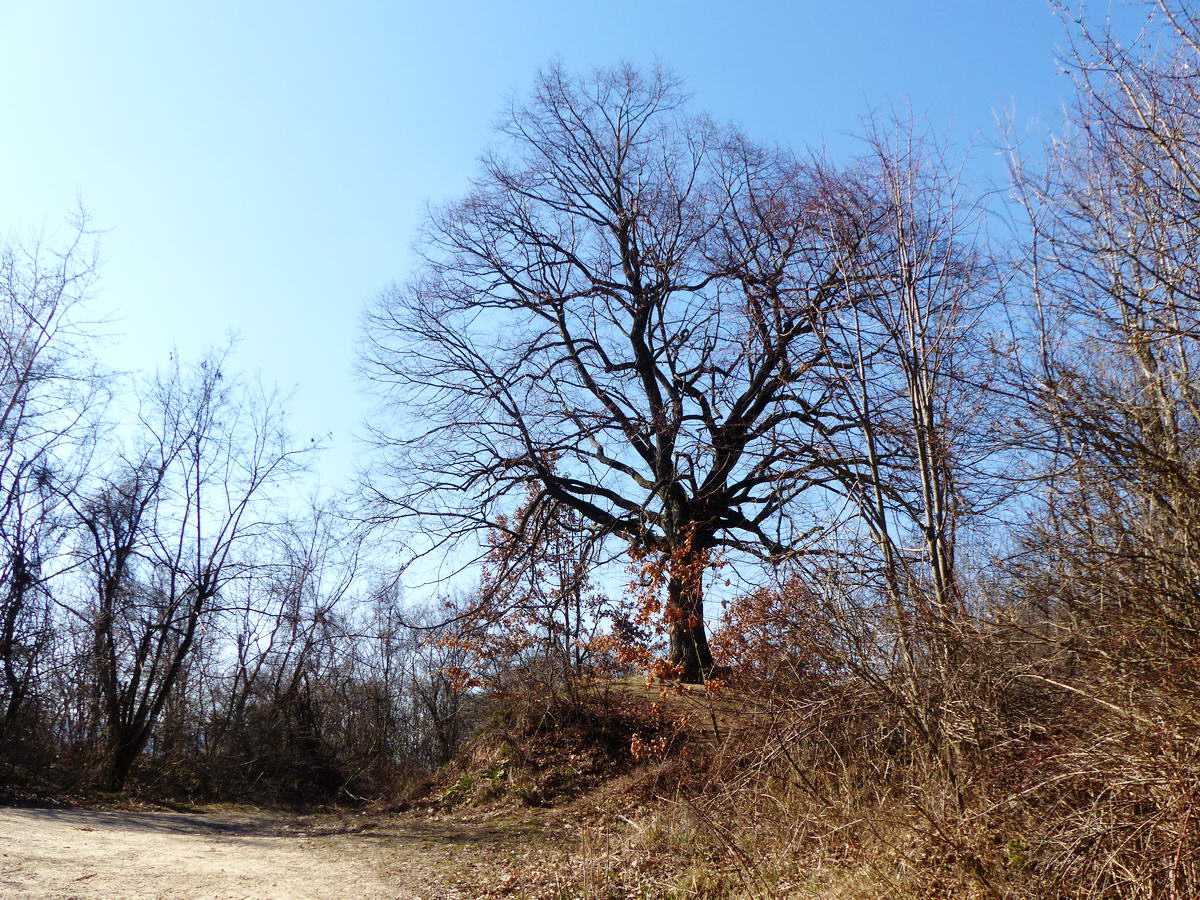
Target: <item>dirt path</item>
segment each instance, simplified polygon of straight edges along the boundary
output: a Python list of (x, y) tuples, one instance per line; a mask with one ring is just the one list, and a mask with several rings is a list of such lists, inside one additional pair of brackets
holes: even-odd
[(226, 900), (257, 898), (445, 898), (467, 896), (451, 887), (457, 872), (488, 855), (491, 847), (511, 843), (514, 835), (484, 826), (465, 826), (386, 819), (365, 823), (328, 817), (292, 817), (259, 812), (208, 811), (201, 813), (132, 812), (0, 808), (0, 897), (59, 898), (202, 898)]

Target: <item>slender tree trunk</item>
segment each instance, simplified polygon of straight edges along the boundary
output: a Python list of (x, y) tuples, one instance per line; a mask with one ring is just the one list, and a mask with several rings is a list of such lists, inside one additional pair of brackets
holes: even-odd
[[(0, 735), (5, 734), (15, 723), (28, 692), (33, 666), (33, 658), (28, 659), (23, 666), (24, 671), (18, 671), (17, 659), (18, 649), (17, 629), (20, 617), (32, 586), (32, 580), (22, 558), (18, 556), (14, 561), (12, 576), (7, 597), (4, 604), (3, 624), (0, 628), (0, 658), (3, 662), (4, 677), (8, 696), (8, 701), (3, 718), (0, 722)], [(32, 648), (28, 651), (31, 655), (36, 652)]]

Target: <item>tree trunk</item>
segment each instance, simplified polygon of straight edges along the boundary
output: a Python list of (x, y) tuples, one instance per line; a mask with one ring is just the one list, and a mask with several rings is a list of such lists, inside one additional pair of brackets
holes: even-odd
[(690, 684), (702, 684), (706, 675), (711, 671), (713, 664), (707, 638), (703, 615), (703, 562), (701, 554), (693, 551), (672, 563), (672, 571), (668, 585), (668, 604), (667, 617), (670, 641), (668, 662), (680, 667), (680, 681)]
[(115, 792), (123, 791), (135, 761), (140, 754), (145, 742), (144, 736), (137, 733), (130, 733), (130, 729), (123, 728), (117, 731), (118, 736), (113, 742), (108, 768), (108, 789)]
[[(33, 585), (33, 580), (22, 556), (16, 553), (13, 558), (12, 573), (7, 597), (4, 603), (3, 625), (0, 629), (0, 658), (3, 662), (3, 671), (8, 700), (3, 718), (0, 722), (0, 735), (6, 734), (16, 723), (17, 716), (28, 694), (34, 661), (31, 657), (25, 661), (24, 672), (18, 672), (17, 659), (19, 645), (17, 629), (21, 614)], [(35, 650), (30, 648), (28, 652), (32, 658)]]

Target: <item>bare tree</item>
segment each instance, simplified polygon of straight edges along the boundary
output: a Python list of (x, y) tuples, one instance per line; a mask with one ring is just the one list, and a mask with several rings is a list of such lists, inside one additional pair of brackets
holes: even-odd
[[(246, 598), (238, 623), (234, 669), (222, 713), (215, 723), (215, 741), (257, 777), (274, 774), (271, 783), (287, 785), (299, 794), (311, 789), (331, 797), (346, 786), (341, 764), (347, 750), (343, 740), (345, 727), (358, 711), (353, 693), (367, 689), (374, 678), (357, 681), (356, 650), (362, 636), (356, 632), (350, 615), (360, 571), (361, 535), (346, 526), (346, 520), (333, 504), (313, 504), (307, 515), (274, 528), (266, 547), (267, 571)], [(386, 716), (368, 737), (377, 741), (385, 737)], [(354, 748), (363, 755), (380, 754), (380, 748)]]
[[(526, 517), (559, 503), (596, 532), (626, 541), (635, 554), (657, 553), (665, 572), (670, 659), (684, 680), (699, 681), (712, 664), (704, 623), (702, 579), (711, 554), (724, 550), (781, 556), (796, 546), (788, 507), (804, 491), (840, 477), (845, 460), (830, 460), (824, 449), (844, 425), (829, 412), (833, 347), (825, 335), (827, 317), (845, 298), (842, 264), (876, 223), (852, 179), (752, 144), (737, 133), (685, 113), (679, 87), (670, 77), (623, 68), (576, 80), (555, 69), (542, 74), (529, 104), (514, 107), (502, 128), (510, 153), (488, 155), (469, 196), (429, 215), (422, 268), (408, 283), (385, 294), (370, 314), (365, 363), (397, 417), (373, 432), (388, 454), (384, 474), (369, 485), (381, 519), (419, 518), (422, 530), (443, 544), (493, 527), (533, 490)], [(509, 520), (514, 535), (525, 525)]]
[(54, 250), (37, 240), (26, 247), (15, 241), (0, 247), (0, 668), (0, 735), (11, 728), (34, 688), (35, 672), (50, 631), (50, 581), (61, 568), (55, 564), (66, 525), (62, 510), (63, 497), (73, 490), (86, 462), (93, 432), (87, 416), (94, 408), (101, 382), (91, 370), (81, 343), (88, 329), (80, 314), (95, 276), (94, 250), (83, 214), (73, 222), (72, 237), (62, 249)]
[[(1000, 322), (1003, 299), (1000, 269), (983, 238), (981, 203), (970, 198), (938, 148), (908, 122), (887, 127), (871, 121), (867, 134), (869, 152), (859, 163), (871, 172), (870, 182), (881, 195), (875, 205), (888, 211), (884, 224), (866, 239), (871, 248), (846, 261), (845, 279), (859, 295), (835, 323), (852, 363), (842, 370), (847, 386), (843, 393), (866, 464), (859, 480), (845, 482), (844, 489), (878, 549), (884, 590), (894, 603), (899, 648), (910, 657), (919, 638), (945, 655), (945, 629), (965, 619), (966, 602), (961, 583), (958, 539), (962, 529), (1011, 495), (997, 469), (1004, 455), (1005, 406), (994, 390), (998, 365), (988, 337)], [(920, 638), (912, 633), (914, 623), (926, 628)]]
[[(1064, 60), (1075, 79), (1076, 93), (1064, 131), (1050, 146), (1044, 173), (1018, 172), (1037, 253), (1030, 253), (1031, 319), (1037, 326), (1029, 366), (1029, 420), (1038, 424), (1030, 444), (1045, 467), (1045, 503), (1023, 536), (1023, 556), (1016, 563), (1015, 627), (1042, 654), (1026, 677), (1087, 710), (1072, 726), (1081, 734), (1068, 768), (1088, 774), (1088, 800), (1065, 822), (1055, 822), (1043, 842), (1056, 850), (1045, 867), (1064, 882), (1104, 884), (1113, 895), (1185, 896), (1196, 891), (1197, 861), (1193, 807), (1200, 776), (1194, 752), (1200, 730), (1196, 709), (1196, 650), (1200, 624), (1200, 378), (1200, 44), (1200, 19), (1190, 3), (1165, 0), (1145, 5), (1152, 13), (1141, 36), (1131, 44), (1085, 18), (1067, 21), (1071, 41)], [(1094, 824), (1121, 815), (1126, 839)]]
[(111, 787), (120, 788), (147, 742), (226, 586), (244, 569), (246, 543), (270, 521), (264, 506), (269, 488), (293, 469), (297, 454), (288, 448), (274, 404), (224, 376), (222, 356), (211, 356), (190, 371), (178, 368), (153, 383), (140, 420), (139, 450), (118, 460), (116, 471), (91, 495), (72, 501), (84, 537), (79, 551), (92, 575), (92, 591), (80, 612), (92, 631), (92, 660), (108, 748), (108, 776)]
[[(1134, 551), (1145, 555), (1133, 578), (1139, 589), (1155, 581), (1158, 612), (1190, 620), (1194, 613), (1193, 580), (1200, 564), (1200, 519), (1196, 502), (1200, 485), (1200, 381), (1196, 376), (1200, 314), (1200, 230), (1195, 225), (1200, 212), (1200, 22), (1188, 4), (1162, 1), (1146, 35), (1162, 46), (1123, 45), (1112, 34), (1075, 22), (1069, 61), (1076, 76), (1077, 94), (1066, 134), (1051, 147), (1049, 171), (1039, 185), (1027, 177), (1023, 183), (1042, 252), (1037, 268), (1037, 310), (1043, 354), (1030, 405), (1056, 439), (1050, 454), (1052, 519), (1064, 528), (1062, 541), (1117, 560)], [(1127, 571), (1126, 562), (1107, 573)]]

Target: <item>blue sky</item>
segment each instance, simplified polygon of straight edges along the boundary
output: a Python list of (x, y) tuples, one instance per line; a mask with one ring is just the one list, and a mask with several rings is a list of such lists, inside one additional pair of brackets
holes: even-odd
[(293, 428), (302, 435), (331, 433), (332, 449), (320, 470), (328, 483), (350, 472), (356, 455), (352, 437), (367, 406), (360, 400), (352, 369), (361, 308), (384, 286), (407, 275), (424, 204), (462, 193), (507, 96), (528, 89), (538, 66), (556, 59), (575, 71), (625, 60), (648, 66), (658, 60), (683, 77), (698, 107), (762, 140), (826, 146), (834, 158), (852, 153), (851, 133), (869, 107), (909, 107), (960, 149), (975, 147), (973, 169), (982, 177), (1002, 174), (993, 152), (995, 112), (1014, 109), (1019, 124), (1037, 131), (1047, 126), (1070, 87), (1053, 58), (1063, 33), (1043, 0), (890, 0), (731, 2), (687, 0), (408, 3), (203, 2), (0, 0), (0, 83), (3, 87), (3, 138), (0, 142), (0, 232), (53, 231), (80, 199), (104, 233), (98, 307), (114, 316), (104, 357), (114, 367), (154, 369), (174, 347), (191, 356), (238, 333), (237, 367), (295, 391)]

